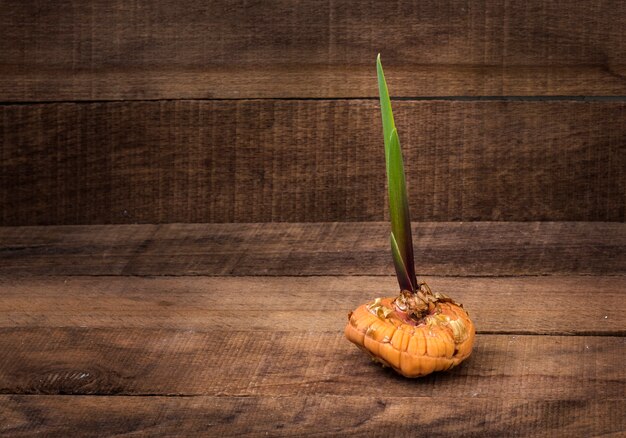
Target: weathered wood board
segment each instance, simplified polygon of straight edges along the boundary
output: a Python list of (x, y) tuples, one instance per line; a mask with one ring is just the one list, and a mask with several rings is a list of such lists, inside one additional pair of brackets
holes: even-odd
[[(0, 106), (0, 225), (205, 222), (308, 222), (385, 220), (386, 209), (385, 168), (378, 103), (374, 100), (266, 100), (123, 102)], [(626, 221), (626, 193), (625, 102), (523, 101), (395, 101), (394, 111), (404, 152), (412, 216), (415, 221)]]

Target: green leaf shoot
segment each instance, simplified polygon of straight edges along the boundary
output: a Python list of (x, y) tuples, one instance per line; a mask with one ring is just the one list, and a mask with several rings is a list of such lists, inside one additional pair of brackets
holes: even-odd
[[(394, 120), (387, 86), (379, 54), (377, 58), (377, 70), (384, 140), (391, 226), (392, 253), (400, 288), (412, 291), (417, 290), (417, 282), (415, 271), (412, 236), (403, 160), (400, 144)], [(406, 288), (406, 277), (408, 277), (410, 288)], [(400, 261), (402, 266), (398, 266)]]
[(407, 270), (403, 260), (396, 240), (392, 231), (390, 234), (390, 241), (393, 259), (397, 277), (401, 290), (405, 290), (412, 291), (414, 290)]

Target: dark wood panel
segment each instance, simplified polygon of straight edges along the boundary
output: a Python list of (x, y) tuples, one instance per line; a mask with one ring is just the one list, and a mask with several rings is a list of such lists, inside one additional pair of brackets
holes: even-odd
[(475, 437), (532, 436), (577, 436), (618, 435), (626, 429), (625, 399), (603, 400), (528, 400), (517, 398), (477, 398), (399, 397), (384, 395), (372, 398), (354, 394), (339, 396), (239, 397), (105, 397), (84, 396), (78, 397), (56, 396), (0, 396), (0, 434), (29, 437), (36, 434), (66, 436), (132, 435), (137, 434), (187, 436), (293, 436), (312, 435), (335, 436), (415, 436), (417, 430), (427, 430), (428, 437), (458, 436)]
[[(114, 225), (22, 227), (0, 227), (0, 273), (4, 275), (209, 275), (232, 276), (265, 275), (394, 275), (388, 243), (389, 224), (381, 222), (366, 223), (307, 223)], [(478, 276), (572, 274), (614, 275), (626, 273), (626, 223), (578, 222), (468, 222), (464, 223), (413, 223), (417, 270), (420, 275)]]
[[(215, 273), (228, 275), (394, 275), (388, 240), (389, 223), (266, 224), (250, 224), (248, 229), (236, 224), (222, 224), (202, 225), (174, 224), (162, 225), (140, 253), (124, 269), (124, 273), (151, 275), (167, 272), (192, 274)], [(532, 275), (564, 273), (607, 274), (626, 274), (626, 223), (536, 223), (471, 222), (466, 223), (413, 223), (413, 232), (417, 271), (421, 275), (462, 275), (467, 276)]]
[[(161, 277), (156, 278), (120, 277), (75, 277), (6, 278), (0, 279), (0, 327), (9, 328), (13, 327), (168, 328), (196, 330), (209, 330), (213, 328), (272, 332), (276, 330), (342, 331), (346, 323), (346, 315), (359, 305), (380, 296), (397, 295), (398, 287), (394, 277), (349, 277)], [(470, 313), (479, 333), (583, 334), (626, 335), (626, 301), (623, 296), (626, 285), (626, 276), (608, 277), (574, 276), (552, 277), (498, 278), (465, 278), (431, 277), (424, 278), (433, 290), (445, 293), (462, 303)]]
[[(386, 211), (384, 158), (378, 104), (372, 100), (306, 101), (180, 101), (0, 106), (0, 225), (186, 222), (347, 221), (383, 220)], [(563, 220), (624, 221), (626, 217), (626, 150), (623, 146), (626, 133), (624, 102), (398, 101), (394, 108), (404, 149), (413, 220)]]
[(184, 0), (95, 1), (70, 0), (58, 2), (4, 2), (0, 7), (0, 100), (151, 99), (167, 98), (250, 97), (318, 97), (375, 96), (374, 57), (381, 51), (396, 96), (450, 95), (626, 95), (626, 40), (622, 37), (626, 21), (626, 6), (622, 1), (582, 2), (574, 0), (509, 2), (450, 0), (360, 2), (356, 0), (338, 2), (287, 0), (269, 2)]
[(0, 393), (19, 394), (182, 395), (244, 396), (253, 395), (274, 396), (345, 395), (359, 388), (359, 396), (379, 397), (391, 394), (401, 397), (427, 396), (489, 399), (501, 397), (541, 400), (570, 399), (574, 400), (623, 399), (626, 389), (626, 370), (622, 362), (626, 349), (623, 337), (478, 335), (473, 355), (462, 365), (449, 372), (431, 375), (416, 381), (410, 381), (373, 363), (367, 356), (344, 338), (342, 332), (307, 331), (304, 325), (301, 331), (256, 332), (252, 327), (243, 332), (215, 327), (207, 331), (162, 329), (16, 328), (0, 328)]
[[(142, 252), (160, 225), (145, 225), (83, 226), (4, 227), (0, 227), (0, 273), (7, 275), (13, 274), (22, 275), (48, 275), (52, 274), (69, 275), (73, 274), (84, 275), (114, 275), (121, 274), (138, 253)], [(210, 224), (209, 226), (223, 226), (227, 224)]]

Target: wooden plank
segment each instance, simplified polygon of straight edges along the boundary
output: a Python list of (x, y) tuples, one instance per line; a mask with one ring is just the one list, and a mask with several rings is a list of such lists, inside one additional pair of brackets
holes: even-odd
[[(209, 275), (232, 276), (263, 275), (394, 275), (388, 243), (389, 224), (384, 222), (368, 223), (305, 223), (114, 225), (23, 227), (0, 227), (0, 275)], [(473, 276), (572, 274), (614, 275), (626, 273), (626, 223), (576, 222), (551, 223), (469, 222), (465, 223), (412, 223), (418, 273), (422, 275)]]
[(0, 101), (192, 98), (293, 97), (360, 97), (376, 95), (373, 62), (377, 52), (382, 50), (395, 96), (479, 95), (626, 95), (626, 41), (622, 35), (626, 22), (625, 2), (588, 3), (571, 0), (548, 2), (540, 0), (507, 3), (425, 0), (418, 3), (406, 1), (384, 2), (306, 0), (264, 2), (181, 0), (110, 2), (69, 0), (48, 5), (40, 2), (8, 2), (1, 4), (0, 49)]
[(136, 253), (142, 252), (159, 226), (146, 224), (139, 226), (135, 225), (95, 226), (74, 226), (70, 227), (56, 226), (30, 227), (0, 227), (0, 273), (6, 275), (11, 273), (25, 275), (51, 274), (72, 271), (79, 275), (114, 275), (122, 272)]
[[(69, 278), (44, 277), (40, 278), (0, 278), (0, 328), (56, 327), (129, 328), (208, 330), (218, 327), (222, 330), (265, 332), (264, 337), (274, 330), (295, 331), (329, 331), (341, 333), (347, 321), (346, 315), (360, 304), (381, 296), (392, 296), (399, 291), (394, 277), (170, 277), (148, 278), (126, 277), (75, 277)], [(458, 278), (436, 277), (425, 279), (434, 290), (448, 294), (465, 305), (476, 325), (479, 333), (626, 335), (626, 301), (623, 296), (626, 285), (626, 276), (610, 277), (569, 276), (564, 277), (484, 278)]]
[(379, 397), (393, 394), (400, 397), (491, 398), (495, 397), (540, 400), (576, 400), (623, 399), (626, 392), (626, 369), (623, 364), (626, 347), (623, 337), (478, 335), (474, 353), (463, 365), (448, 372), (431, 375), (417, 381), (409, 381), (375, 364), (362, 352), (344, 338), (342, 332), (298, 331), (257, 332), (252, 329), (240, 331), (215, 327), (207, 331), (160, 329), (94, 329), (72, 328), (0, 328), (0, 394), (174, 395), (249, 396), (272, 396), (345, 395), (357, 387), (364, 397)]
[(135, 434), (189, 436), (203, 435), (220, 436), (292, 436), (312, 435), (335, 436), (422, 436), (420, 430), (427, 430), (428, 437), (451, 436), (486, 437), (521, 436), (547, 437), (556, 435), (579, 436), (620, 435), (626, 428), (626, 400), (527, 400), (516, 398), (478, 398), (398, 397), (387, 395), (371, 398), (355, 394), (336, 396), (243, 397), (188, 397), (0, 396), (0, 434), (29, 437), (36, 435), (74, 436), (131, 435)]
[[(214, 226), (178, 224), (162, 225), (144, 250), (124, 269), (125, 273), (152, 275), (164, 272), (202, 274), (217, 267), (220, 275), (392, 275), (395, 271), (392, 264), (388, 240), (389, 223), (256, 224), (245, 230), (237, 224), (221, 224), (209, 235), (204, 231)], [(419, 275), (462, 275), (466, 276), (533, 275), (564, 273), (607, 274), (626, 274), (626, 223), (474, 223), (413, 223), (413, 232), (417, 269)]]
[[(384, 220), (386, 212), (385, 175), (378, 104), (375, 100), (304, 101), (267, 100), (239, 101), (180, 101), (0, 106), (0, 225), (205, 222), (307, 222)], [(626, 221), (626, 194), (625, 102), (524, 101), (396, 101), (394, 109), (403, 144), (413, 221), (479, 220), (518, 221), (540, 220)]]

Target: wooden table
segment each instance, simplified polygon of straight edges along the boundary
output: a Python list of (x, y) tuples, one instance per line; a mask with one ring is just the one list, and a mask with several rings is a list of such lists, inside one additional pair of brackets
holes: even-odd
[(479, 329), (475, 350), (469, 361), (451, 371), (409, 381), (376, 365), (342, 337), (348, 311), (372, 297), (393, 294), (397, 289), (387, 243), (387, 223), (199, 224), (18, 227), (0, 227), (0, 435), (155, 435), (262, 436), (266, 435), (461, 436), (623, 436), (626, 432), (626, 224), (582, 222), (532, 222), (414, 223), (418, 271), (431, 287), (463, 301)]

